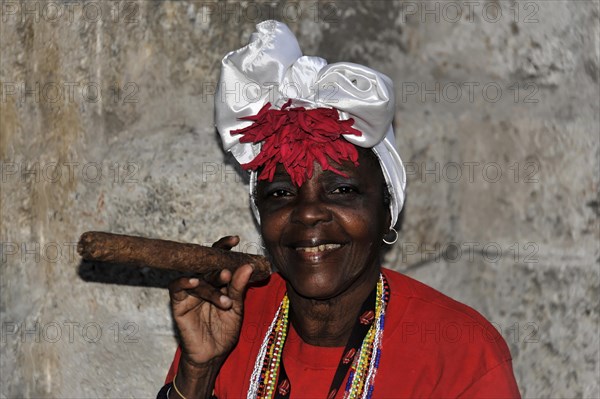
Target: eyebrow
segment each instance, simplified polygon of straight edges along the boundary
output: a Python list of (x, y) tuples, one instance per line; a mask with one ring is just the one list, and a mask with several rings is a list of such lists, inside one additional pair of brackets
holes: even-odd
[(275, 172), (273, 176), (273, 180), (277, 179), (278, 180), (291, 180), (291, 178), (289, 174), (284, 171), (279, 171), (281, 172)]

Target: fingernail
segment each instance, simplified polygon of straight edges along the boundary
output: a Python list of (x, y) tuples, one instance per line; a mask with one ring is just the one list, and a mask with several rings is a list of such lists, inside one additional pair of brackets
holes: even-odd
[(199, 279), (197, 278), (190, 278), (189, 281), (190, 284), (197, 284), (199, 281)]

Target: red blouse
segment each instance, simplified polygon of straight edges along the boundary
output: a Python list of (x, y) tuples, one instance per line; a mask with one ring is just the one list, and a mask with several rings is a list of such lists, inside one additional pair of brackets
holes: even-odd
[[(513, 373), (510, 353), (504, 340), (494, 327), (476, 311), (411, 278), (384, 268), (391, 293), (386, 315), (381, 357), (372, 398), (521, 398)], [(218, 398), (245, 398), (257, 354), (266, 332), (285, 293), (285, 281), (275, 272), (266, 285), (249, 289), (246, 297), (244, 319), (239, 341), (221, 369), (215, 384), (215, 393)], [(282, 356), (292, 386), (291, 398), (325, 398), (344, 348), (340, 347), (318, 347), (304, 343), (291, 326)], [(177, 370), (180, 354), (178, 349), (166, 379), (166, 383), (171, 382)], [(341, 388), (336, 398), (343, 398), (344, 392)]]

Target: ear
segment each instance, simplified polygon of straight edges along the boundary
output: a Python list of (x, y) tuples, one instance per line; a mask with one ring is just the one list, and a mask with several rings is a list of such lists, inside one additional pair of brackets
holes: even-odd
[(381, 225), (380, 230), (381, 228), (380, 235), (381, 239), (385, 239), (389, 234), (390, 233), (391, 215), (389, 204), (384, 204), (383, 207), (381, 217)]
[(390, 210), (388, 205), (387, 213), (386, 211), (385, 224), (385, 228), (387, 233), (390, 229), (391, 219), (392, 221)]
[(390, 231), (390, 226), (392, 218), (391, 213), (390, 207), (391, 197), (390, 190), (384, 180), (383, 187), (383, 193), (384, 197), (383, 206), (385, 210), (384, 215), (383, 231), (382, 234), (385, 235)]

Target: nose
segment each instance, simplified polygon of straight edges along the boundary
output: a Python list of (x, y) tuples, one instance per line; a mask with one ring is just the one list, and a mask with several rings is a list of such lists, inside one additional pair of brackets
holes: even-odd
[(310, 189), (304, 190), (303, 186), (299, 193), (297, 202), (292, 213), (291, 221), (294, 223), (300, 223), (307, 226), (314, 226), (322, 222), (327, 222), (332, 220), (332, 215), (326, 203), (319, 197), (318, 193), (310, 192)]

